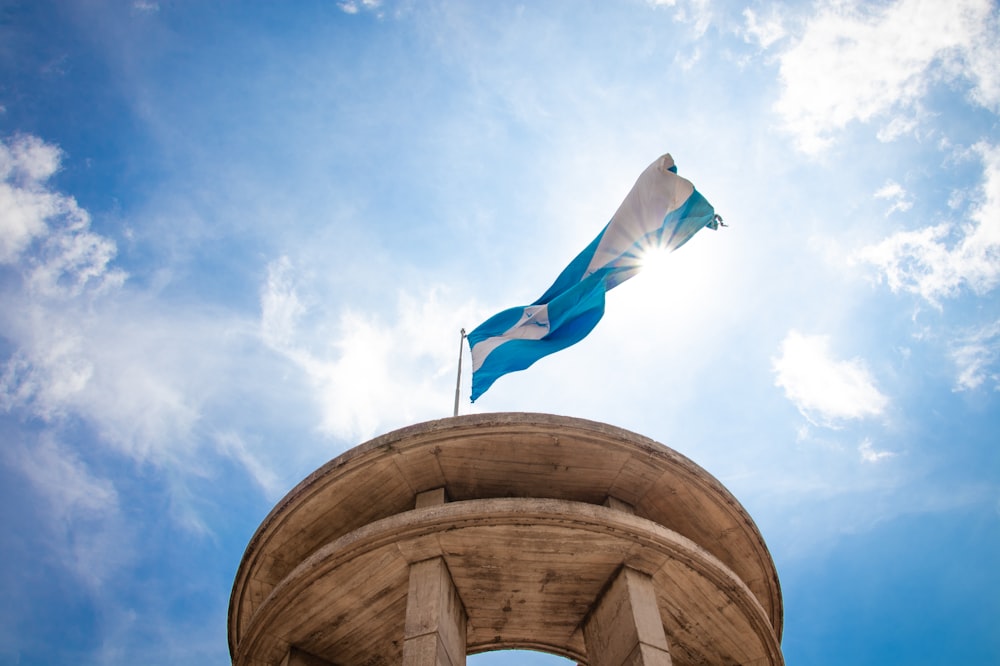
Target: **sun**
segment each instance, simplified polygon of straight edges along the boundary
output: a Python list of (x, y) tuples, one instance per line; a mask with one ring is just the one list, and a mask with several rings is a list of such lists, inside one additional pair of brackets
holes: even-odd
[(639, 257), (639, 264), (640, 272), (645, 275), (647, 280), (654, 280), (662, 276), (668, 263), (668, 257), (670, 250), (664, 247), (657, 245), (653, 245), (644, 249)]

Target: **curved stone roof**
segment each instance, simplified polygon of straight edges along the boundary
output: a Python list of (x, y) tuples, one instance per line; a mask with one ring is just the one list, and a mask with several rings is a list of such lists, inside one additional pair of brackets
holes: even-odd
[[(290, 644), (335, 663), (392, 662), (392, 633), (405, 615), (408, 564), (435, 556), (444, 557), (469, 617), (469, 652), (513, 646), (539, 649), (587, 662), (580, 626), (596, 595), (620, 566), (627, 565), (650, 574), (657, 584), (661, 617), (671, 639), (674, 663), (781, 663), (782, 602), (776, 570), (760, 534), (747, 512), (715, 478), (678, 452), (639, 435), (601, 423), (543, 414), (501, 413), (457, 417), (410, 426), (369, 441), (326, 463), (291, 491), (268, 515), (247, 547), (234, 584), (229, 617), (230, 648), (237, 664), (277, 664)], [(448, 504), (414, 508), (416, 494), (442, 487)], [(607, 505), (608, 497), (632, 506), (634, 515)]]

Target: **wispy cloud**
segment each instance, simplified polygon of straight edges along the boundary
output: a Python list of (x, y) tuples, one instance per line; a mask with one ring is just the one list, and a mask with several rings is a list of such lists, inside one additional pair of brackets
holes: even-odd
[(27, 477), (51, 504), (55, 518), (61, 522), (71, 522), (76, 515), (98, 515), (117, 510), (118, 502), (117, 494), (109, 480), (95, 478), (72, 451), (63, 448), (53, 438), (45, 437), (35, 448), (18, 450), (16, 457), (18, 465)]
[(267, 281), (260, 298), (261, 312), (261, 332), (264, 342), (275, 349), (287, 349), (292, 343), (299, 319), (305, 311), (305, 307), (300, 301), (291, 277), (292, 267), (288, 257), (282, 257), (268, 265)]
[(76, 453), (46, 433), (30, 445), (18, 444), (5, 452), (13, 464), (31, 483), (47, 505), (44, 515), (48, 520), (46, 527), (55, 537), (54, 547), (62, 554), (62, 560), (68, 569), (91, 587), (98, 587), (130, 560), (129, 543), (121, 538), (121, 520), (118, 494), (111, 481), (94, 475)]
[(995, 367), (1000, 357), (1000, 320), (986, 325), (954, 342), (951, 352), (951, 357), (957, 369), (957, 375), (955, 383), (955, 391), (973, 390), (979, 388), (984, 382), (991, 381), (995, 389), (1000, 389), (1000, 374)]
[(812, 424), (828, 427), (837, 427), (842, 421), (880, 416), (888, 405), (888, 398), (879, 391), (865, 363), (861, 359), (839, 360), (832, 357), (828, 337), (821, 335), (804, 335), (792, 329), (781, 343), (780, 356), (772, 361), (772, 369), (776, 376), (775, 385), (783, 389), (786, 396)]
[(20, 283), (6, 293), (6, 307), (18, 311), (20, 316), (0, 321), (0, 332), (15, 348), (0, 366), (0, 405), (6, 410), (20, 409), (51, 423), (75, 414), (99, 427), (106, 441), (138, 458), (144, 458), (167, 431), (163, 429), (166, 412), (156, 406), (186, 407), (179, 387), (167, 387), (150, 372), (167, 350), (162, 344), (145, 347), (156, 324), (114, 320), (110, 296), (119, 296), (126, 274), (111, 264), (117, 250), (113, 241), (90, 230), (90, 216), (72, 198), (48, 187), (47, 180), (59, 169), (60, 149), (33, 137), (20, 137), (9, 145), (0, 144), (0, 169), (6, 177), (0, 187), (4, 257), (19, 273)]
[(377, 11), (381, 6), (381, 0), (345, 0), (338, 3), (338, 7), (345, 13), (350, 14), (357, 14), (361, 11)]
[(676, 21), (691, 25), (692, 36), (699, 37), (703, 35), (711, 24), (714, 16), (711, 0), (647, 0), (648, 4), (654, 8), (667, 7), (674, 9), (674, 17)]
[(347, 439), (373, 436), (378, 430), (416, 420), (449, 415), (451, 383), (445, 379), (456, 368), (459, 329), (474, 318), (471, 304), (456, 305), (444, 302), (441, 289), (414, 295), (400, 291), (395, 312), (390, 316), (349, 309), (332, 314), (334, 321), (312, 321), (311, 331), (329, 331), (328, 339), (300, 329), (298, 320), (310, 314), (306, 305), (312, 298), (300, 296), (300, 287), (296, 286), (293, 266), (287, 257), (272, 261), (266, 283), (261, 292), (261, 335), (266, 344), (289, 360), (308, 377), (321, 412), (320, 431)]
[(35, 239), (48, 233), (50, 223), (62, 223), (69, 228), (77, 228), (89, 224), (89, 217), (77, 205), (74, 199), (48, 189), (45, 182), (59, 170), (61, 156), (58, 148), (32, 136), (18, 136), (8, 143), (0, 140), (0, 264), (15, 264)]
[(49, 186), (49, 180), (60, 168), (61, 150), (36, 137), (22, 136), (0, 146), (0, 259), (12, 269), (0, 298), (4, 309), (19, 315), (0, 320), (0, 333), (9, 347), (0, 362), (0, 410), (43, 422), (50, 433), (57, 433), (64, 422), (77, 418), (94, 429), (103, 445), (136, 461), (184, 465), (199, 445), (193, 432), (203, 406), (218, 384), (216, 369), (227, 361), (226, 341), (240, 321), (194, 310), (175, 311), (125, 290), (125, 273), (114, 265), (116, 243), (90, 229), (90, 215), (71, 197)]
[(957, 295), (964, 285), (979, 295), (992, 290), (1000, 281), (1000, 262), (996, 259), (1000, 251), (1000, 147), (980, 143), (975, 148), (983, 160), (984, 174), (980, 202), (974, 205), (968, 215), (972, 223), (957, 225), (945, 223), (897, 233), (876, 244), (862, 248), (853, 258), (874, 265), (893, 292), (903, 291), (917, 294), (930, 303), (940, 307), (940, 299)]
[(874, 194), (875, 198), (888, 200), (893, 203), (886, 212), (886, 217), (895, 212), (906, 212), (912, 208), (913, 203), (905, 189), (896, 181), (890, 179), (878, 190)]
[(280, 492), (283, 488), (279, 474), (253, 453), (239, 433), (232, 431), (217, 434), (215, 440), (219, 451), (224, 455), (240, 463), (261, 488), (269, 500), (276, 501), (280, 496)]
[(895, 128), (884, 135), (897, 134), (905, 127), (895, 120), (898, 115), (906, 117), (936, 79), (965, 80), (972, 84), (971, 100), (993, 110), (1000, 104), (1000, 74), (984, 63), (1000, 61), (1000, 48), (993, 4), (987, 0), (958, 0), (946, 3), (930, 3), (919, 0), (900, 0), (883, 6), (854, 0), (823, 2), (817, 14), (808, 21), (800, 39), (781, 56), (782, 95), (775, 107), (803, 152), (818, 153), (832, 142), (832, 134), (852, 122), (884, 118)]
[(876, 134), (876, 138), (883, 143), (888, 143), (908, 134), (914, 133), (922, 119), (922, 115), (918, 109), (915, 114), (911, 116), (898, 115), (894, 117), (881, 127)]
[(125, 273), (108, 265), (117, 250), (113, 242), (89, 230), (90, 216), (70, 197), (49, 188), (47, 182), (60, 167), (61, 150), (32, 136), (20, 136), (7, 144), (0, 140), (0, 263), (11, 265), (19, 274), (21, 288), (8, 291), (6, 306), (21, 315), (0, 328), (0, 332), (18, 346), (0, 367), (0, 407), (8, 411), (17, 406), (27, 406), (37, 415), (49, 420), (60, 414), (64, 403), (88, 383), (93, 373), (93, 362), (80, 352), (82, 342), (77, 322), (86, 316), (86, 311), (73, 311), (69, 302), (92, 303), (91, 299), (124, 283)]
[(743, 15), (746, 25), (744, 32), (744, 40), (749, 43), (756, 43), (763, 49), (767, 49), (787, 35), (781, 16), (773, 9), (767, 17), (762, 18), (752, 9), (748, 7), (743, 10)]
[(0, 366), (0, 407), (42, 420), (55, 429), (67, 418), (81, 418), (101, 435), (101, 443), (136, 460), (160, 463), (183, 458), (197, 446), (190, 435), (198, 416), (199, 404), (214, 384), (200, 379), (221, 361), (209, 352), (223, 341), (210, 342), (220, 333), (210, 322), (197, 322), (189, 316), (175, 320), (135, 302), (126, 315), (117, 308), (123, 300), (93, 304), (65, 301), (53, 304), (16, 293), (5, 300), (5, 307), (15, 307), (22, 315), (16, 322), (7, 322), (0, 330), (15, 350)]
[(8, 143), (0, 140), (0, 264), (17, 265), (32, 295), (51, 298), (75, 297), (86, 291), (95, 294), (122, 284), (125, 279), (124, 271), (108, 267), (117, 252), (114, 242), (91, 231), (89, 214), (77, 205), (76, 199), (48, 188), (48, 180), (59, 170), (62, 151), (34, 136), (18, 136)]
[(858, 447), (862, 462), (867, 463), (877, 463), (894, 457), (896, 455), (893, 451), (876, 450), (873, 443), (869, 438), (865, 438)]

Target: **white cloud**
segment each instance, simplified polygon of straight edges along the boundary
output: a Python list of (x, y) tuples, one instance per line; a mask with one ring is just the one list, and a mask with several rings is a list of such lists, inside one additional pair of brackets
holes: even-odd
[[(904, 115), (919, 102), (932, 82), (941, 77), (972, 82), (972, 101), (991, 109), (1000, 107), (1000, 78), (994, 64), (1000, 60), (1000, 42), (994, 5), (988, 0), (956, 0), (952, 2), (930, 2), (926, 0), (903, 0), (883, 5), (851, 0), (828, 0), (807, 23), (800, 39), (781, 56), (780, 75), (785, 88), (775, 107), (805, 153), (818, 153), (831, 143), (831, 133), (854, 121), (864, 122), (893, 113)], [(902, 121), (884, 132), (885, 139), (904, 131), (906, 121)]]
[(19, 449), (15, 457), (19, 468), (51, 505), (55, 517), (61, 522), (71, 522), (76, 514), (100, 515), (110, 511), (116, 511), (118, 502), (116, 491), (110, 481), (92, 476), (84, 465), (74, 453), (62, 447), (52, 438), (44, 438), (35, 447)]
[[(31, 290), (42, 296), (51, 297), (77, 296), (86, 289), (95, 293), (124, 283), (125, 273), (107, 266), (117, 252), (114, 242), (89, 230), (90, 216), (73, 198), (49, 189), (45, 182), (59, 170), (61, 155), (59, 149), (32, 136), (19, 136), (8, 144), (0, 141), (0, 262), (20, 267)], [(37, 239), (41, 243), (36, 252), (26, 255)]]
[(890, 178), (879, 190), (874, 193), (875, 198), (892, 200), (892, 204), (885, 214), (888, 216), (895, 212), (905, 212), (912, 208), (913, 202), (908, 198), (906, 190), (898, 183)]
[(678, 51), (674, 57), (674, 65), (684, 71), (689, 71), (701, 60), (702, 56), (701, 50), (698, 46), (686, 52)]
[(895, 452), (880, 450), (876, 450), (871, 440), (866, 437), (858, 447), (862, 462), (868, 463), (877, 463), (895, 456)]
[(26, 277), (31, 291), (42, 296), (53, 297), (75, 297), (86, 291), (96, 295), (122, 285), (126, 278), (125, 272), (108, 266), (118, 251), (114, 242), (87, 229), (85, 225), (57, 229), (47, 237), (39, 252), (32, 260)]
[(291, 279), (291, 263), (287, 257), (282, 257), (268, 265), (268, 275), (266, 287), (261, 293), (261, 333), (266, 344), (276, 348), (284, 348), (290, 345), (299, 319), (306, 309), (300, 301)]
[(16, 345), (16, 351), (0, 365), (0, 406), (7, 411), (18, 410), (56, 426), (66, 417), (79, 417), (94, 427), (100, 435), (102, 443), (136, 460), (160, 463), (178, 460), (197, 447), (191, 432), (199, 416), (199, 406), (214, 387), (213, 375), (224, 358), (221, 347), (226, 342), (218, 323), (180, 315), (175, 320), (161, 312), (151, 312), (133, 302), (124, 314), (110, 304), (92, 310), (73, 302), (56, 307), (24, 300), (6, 300), (5, 305), (16, 305), (24, 318), (0, 327), (5, 338)]
[(86, 387), (93, 374), (93, 363), (80, 352), (80, 338), (58, 330), (50, 331), (51, 338), (45, 337), (45, 331), (40, 330), (36, 336), (34, 349), (19, 349), (4, 363), (0, 377), (0, 405), (6, 412), (18, 407), (26, 407), (36, 416), (49, 421), (63, 415), (65, 404)]
[(63, 446), (49, 435), (44, 435), (30, 445), (16, 445), (6, 452), (13, 464), (31, 483), (48, 506), (46, 526), (57, 540), (54, 545), (61, 555), (60, 559), (73, 573), (90, 586), (96, 587), (114, 575), (131, 557), (128, 546), (120, 538), (120, 514), (118, 494), (110, 480), (95, 476), (73, 451)]
[(215, 439), (218, 450), (228, 457), (240, 463), (264, 492), (267, 497), (273, 501), (279, 498), (283, 487), (279, 476), (274, 469), (260, 460), (250, 449), (244, 440), (238, 433), (230, 431), (218, 434)]
[[(301, 298), (292, 278), (292, 265), (285, 257), (271, 263), (266, 287), (261, 292), (261, 334), (265, 344), (281, 354), (306, 374), (313, 388), (321, 414), (319, 427), (324, 433), (348, 439), (367, 438), (388, 427), (423, 419), (447, 416), (451, 413), (453, 382), (449, 376), (456, 371), (459, 333), (461, 325), (475, 319), (471, 305), (454, 306), (442, 301), (443, 290), (433, 289), (415, 296), (400, 292), (395, 312), (387, 319), (384, 315), (348, 310), (334, 314), (335, 322), (327, 324), (302, 303), (312, 299)], [(309, 331), (299, 330), (299, 318), (315, 315)], [(315, 335), (333, 329), (329, 338)]]
[(781, 18), (776, 11), (772, 10), (770, 16), (761, 20), (752, 9), (748, 7), (742, 12), (746, 23), (744, 41), (758, 43), (762, 49), (766, 49), (787, 35)]
[(77, 206), (73, 199), (48, 191), (44, 186), (45, 181), (58, 170), (60, 157), (58, 149), (30, 136), (14, 138), (9, 145), (0, 140), (0, 263), (10, 264), (16, 262), (32, 241), (46, 232), (48, 228), (47, 220), (56, 216), (63, 216), (75, 222), (86, 219), (85, 215)]
[(12, 350), (0, 363), (0, 409), (38, 418), (54, 426), (65, 417), (77, 416), (95, 427), (105, 443), (135, 459), (162, 461), (194, 446), (188, 434), (198, 415), (197, 404), (207, 390), (194, 367), (213, 367), (210, 350), (219, 343), (219, 323), (193, 321), (191, 315), (172, 317), (156, 307), (151, 311), (144, 299), (130, 300), (123, 287), (126, 274), (112, 265), (117, 250), (113, 241), (90, 230), (90, 216), (70, 197), (50, 188), (46, 181), (59, 169), (60, 149), (34, 137), (22, 136), (0, 146), (0, 259), (15, 270), (21, 279), (0, 294), (3, 309), (19, 315), (0, 320), (0, 333)]
[(0, 178), (14, 180), (24, 187), (30, 188), (42, 183), (58, 171), (61, 159), (61, 152), (56, 146), (48, 144), (33, 135), (20, 135), (13, 138), (8, 145), (0, 140)]
[(958, 370), (955, 391), (975, 390), (986, 381), (990, 380), (996, 389), (1000, 389), (1000, 377), (995, 366), (1000, 357), (1000, 320), (981, 328), (956, 342), (951, 351), (951, 356)]
[(108, 267), (116, 252), (114, 242), (89, 230), (90, 217), (72, 198), (48, 188), (46, 181), (60, 168), (60, 149), (31, 136), (21, 136), (6, 144), (0, 142), (0, 261), (14, 267), (22, 277), (21, 290), (13, 289), (5, 292), (4, 309), (18, 312), (18, 317), (6, 320), (0, 328), (0, 333), (15, 346), (14, 352), (0, 365), (0, 408), (10, 411), (21, 406), (47, 421), (64, 415), (67, 405), (88, 385), (94, 374), (94, 360), (83, 351), (86, 343), (82, 333), (89, 315), (86, 305), (99, 295), (124, 283), (124, 272)]
[(357, 14), (360, 10), (371, 11), (377, 11), (381, 5), (381, 0), (345, 0), (338, 3), (338, 5), (342, 11), (348, 14)]
[(697, 37), (702, 36), (711, 24), (713, 16), (710, 0), (673, 0), (647, 0), (648, 4), (654, 8), (667, 7), (675, 9), (674, 16), (675, 20), (680, 22), (692, 24), (692, 36)]
[(835, 427), (844, 420), (857, 419), (882, 415), (888, 404), (888, 399), (879, 391), (864, 362), (859, 359), (844, 361), (834, 359), (830, 354), (828, 337), (820, 335), (806, 336), (792, 329), (782, 342), (780, 356), (772, 362), (776, 386), (783, 388), (786, 396), (809, 421), (818, 426)]
[(981, 200), (969, 213), (970, 222), (957, 227), (944, 223), (912, 231), (899, 232), (876, 244), (862, 248), (853, 259), (871, 264), (878, 269), (880, 279), (884, 279), (893, 292), (905, 291), (917, 294), (938, 307), (941, 298), (955, 296), (964, 285), (979, 295), (988, 292), (1000, 282), (1000, 169), (1000, 147), (978, 144), (975, 149), (983, 157), (984, 177)]
[[(60, 150), (37, 139), (27, 136), (0, 146), (4, 233), (9, 280), (0, 294), (0, 307), (19, 316), (0, 318), (0, 336), (7, 352), (0, 358), (0, 409), (17, 419), (32, 420), (52, 439), (68, 424), (79, 422), (96, 435), (95, 444), (129, 459), (158, 466), (169, 481), (172, 519), (197, 534), (210, 532), (186, 486), (189, 477), (210, 474), (204, 453), (217, 453), (239, 463), (270, 498), (280, 491), (282, 469), (271, 467), (267, 447), (232, 426), (217, 430), (217, 417), (243, 395), (270, 409), (276, 393), (299, 389), (270, 374), (288, 370), (288, 359), (305, 372), (324, 414), (319, 426), (325, 433), (373, 433), (387, 422), (396, 426), (418, 417), (447, 416), (450, 396), (435, 384), (447, 363), (445, 352), (432, 351), (439, 326), (462, 317), (433, 299), (402, 299), (396, 322), (387, 326), (375, 317), (346, 314), (336, 322), (343, 336), (326, 336), (332, 326), (301, 326), (311, 303), (299, 302), (288, 259), (274, 263), (261, 299), (263, 322), (189, 303), (167, 304), (127, 286), (124, 274), (114, 266), (115, 243), (90, 229), (90, 216), (72, 198), (53, 189), (45, 180), (58, 170)], [(458, 323), (440, 342), (454, 355), (458, 332)], [(85, 539), (75, 532), (63, 536), (83, 548)], [(269, 349), (283, 350), (278, 368)], [(254, 416), (266, 426), (269, 415), (265, 412)], [(234, 384), (234, 375), (251, 386)], [(85, 547), (98, 553), (98, 542)], [(11, 218), (29, 223), (12, 226)]]
[(919, 123), (918, 117), (913, 117), (895, 116), (887, 123), (878, 130), (876, 137), (880, 142), (887, 143), (891, 142), (903, 135), (909, 134), (915, 131)]
[(898, 183), (890, 179), (880, 189), (875, 192), (874, 196), (877, 198), (901, 198), (905, 196), (906, 192)]
[(181, 331), (182, 321), (172, 322), (150, 317), (145, 327), (134, 321), (123, 323), (120, 331), (107, 331), (102, 322), (88, 333), (87, 353), (93, 360), (95, 370), (93, 379), (69, 404), (75, 412), (84, 415), (96, 425), (104, 441), (134, 459), (162, 464), (181, 460), (198, 447), (192, 431), (200, 416), (200, 406), (214, 386), (210, 379), (212, 371), (218, 368), (217, 361), (211, 358), (211, 350), (219, 348), (204, 336), (220, 332), (212, 327), (198, 330), (197, 322), (188, 322), (192, 330)]

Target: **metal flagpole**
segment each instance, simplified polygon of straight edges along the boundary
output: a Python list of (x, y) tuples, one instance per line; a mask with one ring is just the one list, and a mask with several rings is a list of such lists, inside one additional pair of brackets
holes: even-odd
[(466, 332), (463, 327), (460, 332), (460, 339), (458, 363), (458, 370), (456, 384), (454, 407), (454, 416), (458, 416), (461, 376), (462, 358), (464, 341), (466, 337)]

